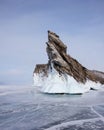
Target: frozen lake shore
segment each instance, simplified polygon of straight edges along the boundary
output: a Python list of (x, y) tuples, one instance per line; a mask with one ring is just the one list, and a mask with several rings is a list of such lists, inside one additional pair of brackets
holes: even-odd
[(63, 94), (65, 95), (44, 94), (36, 91), (35, 87), (31, 86), (0, 86), (0, 130), (104, 130), (104, 89), (96, 91), (92, 90), (89, 92), (82, 95), (71, 95)]

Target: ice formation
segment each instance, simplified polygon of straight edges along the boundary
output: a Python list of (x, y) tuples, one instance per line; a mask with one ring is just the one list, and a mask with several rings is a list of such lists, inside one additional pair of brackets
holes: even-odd
[(76, 60), (69, 55), (67, 53), (67, 46), (60, 40), (58, 35), (50, 31), (48, 31), (48, 39), (47, 46), (46, 51), (47, 49), (48, 59), (49, 59), (47, 64), (37, 64), (34, 71), (33, 75), (34, 81), (34, 86), (37, 86), (37, 90), (38, 89), (43, 92), (48, 93), (60, 93), (81, 94), (87, 92), (92, 88), (93, 89), (99, 89), (103, 86), (104, 82), (104, 73), (99, 71), (89, 70), (83, 66)]

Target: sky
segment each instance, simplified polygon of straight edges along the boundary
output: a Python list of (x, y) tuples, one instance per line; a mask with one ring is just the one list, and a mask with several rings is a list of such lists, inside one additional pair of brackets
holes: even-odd
[(23, 85), (28, 85), (33, 84), (33, 71), (36, 64), (47, 63), (46, 44), (45, 44), (48, 40), (47, 34), (47, 30), (51, 30), (59, 35), (61, 40), (66, 44), (68, 48), (68, 52), (72, 57), (77, 59), (80, 63), (89, 69), (93, 69), (97, 70), (104, 71), (104, 0), (0, 0), (0, 84)]

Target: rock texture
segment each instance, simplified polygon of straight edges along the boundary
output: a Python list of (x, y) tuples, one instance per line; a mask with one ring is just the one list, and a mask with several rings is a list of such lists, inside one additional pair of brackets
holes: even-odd
[(48, 76), (49, 70), (52, 71), (53, 67), (58, 72), (60, 76), (64, 74), (67, 74), (71, 76), (78, 82), (80, 82), (84, 84), (88, 79), (95, 82), (101, 82), (99, 83), (104, 84), (104, 73), (99, 71), (97, 71), (89, 70), (82, 65), (75, 59), (71, 57), (71, 56), (67, 54), (67, 47), (60, 39), (58, 35), (50, 31), (48, 31), (48, 42), (46, 43), (47, 45), (46, 51), (47, 51), (48, 58), (49, 60), (47, 64), (37, 64), (35, 68), (34, 73), (41, 74), (39, 73), (43, 73), (43, 76)]

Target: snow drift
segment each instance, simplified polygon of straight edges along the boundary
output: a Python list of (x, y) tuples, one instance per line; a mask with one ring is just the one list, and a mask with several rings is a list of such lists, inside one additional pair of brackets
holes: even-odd
[(84, 93), (88, 91), (92, 88), (93, 89), (98, 89), (102, 87), (104, 83), (104, 73), (99, 71), (94, 70), (90, 70), (81, 65), (78, 61), (67, 54), (67, 47), (60, 39), (58, 35), (50, 31), (48, 31), (48, 39), (47, 46), (46, 51), (47, 49), (48, 59), (49, 59), (47, 64), (37, 64), (33, 73), (34, 82), (34, 86), (37, 86), (38, 89), (43, 92), (48, 93), (70, 93), (74, 94), (79, 93)]

